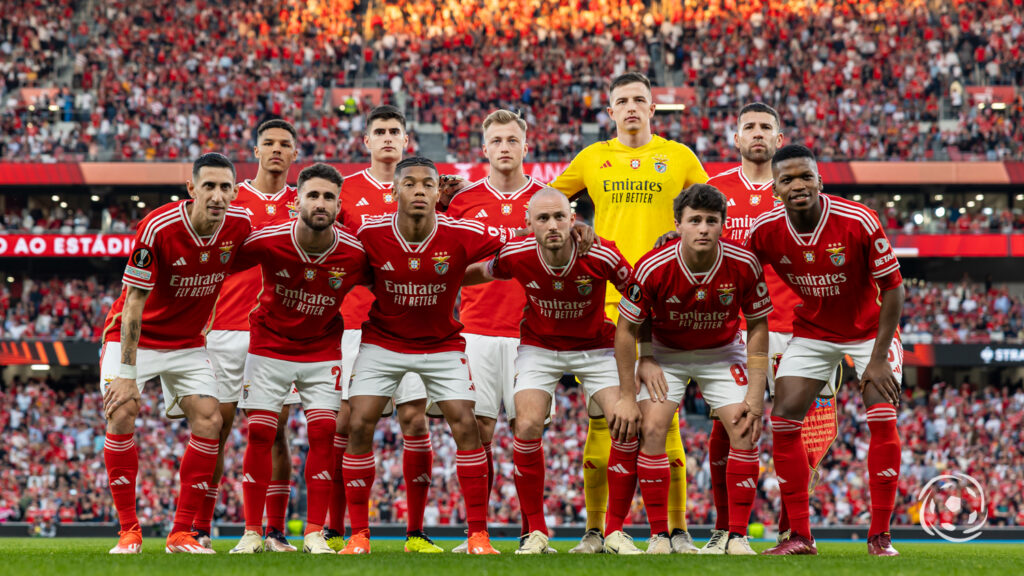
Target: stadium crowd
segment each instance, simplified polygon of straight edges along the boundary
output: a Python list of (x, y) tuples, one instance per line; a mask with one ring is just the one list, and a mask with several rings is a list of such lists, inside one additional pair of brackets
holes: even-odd
[[(0, 20), (0, 50), (13, 57), (0, 64), (0, 157), (9, 160), (176, 160), (215, 150), (240, 159), (250, 157), (253, 126), (268, 116), (286, 116), (300, 130), (304, 158), (364, 161), (360, 114), (375, 102), (350, 97), (338, 108), (329, 100), (332, 87), (376, 86), (420, 123), (438, 123), (448, 137), (448, 160), (473, 162), (481, 158), (476, 128), (484, 115), (499, 106), (521, 109), (531, 125), (531, 160), (566, 161), (583, 146), (583, 122), (597, 123), (601, 139), (609, 136), (613, 125), (605, 113), (605, 80), (628, 69), (645, 71), (663, 84), (692, 87), (696, 95), (685, 112), (656, 116), (655, 132), (688, 144), (705, 160), (737, 160), (732, 141), (736, 111), (744, 101), (763, 100), (781, 111), (787, 136), (818, 151), (821, 159), (1024, 159), (1024, 55), (1020, 49), (1024, 12), (1021, 1), (825, 1), (812, 4), (782, 0), (723, 0), (700, 2), (460, 0), (364, 3), (349, 0), (204, 3), (158, 1), (92, 3), (74, 26), (69, 15), (74, 2), (66, 0), (43, 9), (22, 0)], [(977, 84), (1018, 86), (1016, 96), (1001, 110), (974, 107), (966, 88)], [(48, 86), (56, 89), (25, 105), (5, 101), (21, 86)], [(70, 85), (54, 72), (57, 54), (71, 63)], [(69, 28), (81, 42), (66, 42)]]
[[(103, 433), (102, 398), (92, 385), (57, 392), (41, 379), (20, 380), (17, 376), (0, 391), (0, 428), (9, 440), (0, 449), (0, 521), (110, 522), (116, 519), (102, 462)], [(964, 383), (958, 386), (937, 381), (931, 388), (906, 391), (899, 418), (903, 444), (902, 472), (894, 524), (913, 524), (919, 520), (918, 492), (929, 479), (945, 471), (959, 471), (982, 481), (986, 491), (989, 523), (1024, 526), (1024, 453), (1021, 435), (1024, 398), (1021, 383), (999, 388)], [(839, 394), (839, 435), (822, 467), (822, 478), (812, 499), (812, 521), (819, 524), (865, 524), (869, 510), (866, 475), (867, 423), (854, 382), (848, 382)], [(576, 388), (560, 388), (556, 420), (546, 435), (547, 482), (546, 509), (551, 525), (583, 522), (585, 513), (580, 465), (586, 430), (586, 411)], [(138, 436), (155, 452), (140, 460), (139, 515), (142, 523), (167, 523), (172, 512), (176, 471), (187, 429), (182, 422), (163, 419), (159, 389), (151, 383), (144, 396)], [(375, 436), (378, 470), (371, 506), (374, 522), (404, 522), (405, 509), (400, 433), (395, 419), (381, 421)], [(432, 488), (425, 518), (427, 526), (464, 522), (454, 465), (455, 446), (442, 421), (432, 421), (432, 436), (435, 452)], [(689, 482), (688, 519), (693, 524), (711, 523), (715, 514), (710, 492), (706, 426), (687, 426), (684, 421), (682, 430), (688, 461)], [(519, 522), (518, 502), (511, 476), (511, 435), (501, 420), (494, 446), (498, 472), (490, 503), (492, 522)], [(245, 423), (236, 424), (227, 445), (226, 472), (215, 517), (217, 522), (242, 521), (241, 459), (244, 449)], [(762, 471), (752, 521), (775, 525), (780, 495), (771, 464), (771, 437), (768, 429), (761, 444)], [(304, 508), (302, 470), (306, 444), (304, 418), (297, 410), (288, 424), (295, 470), (290, 508), (296, 518)], [(643, 510), (638, 498), (633, 507), (632, 522), (643, 522)], [(703, 410), (698, 391), (687, 402), (691, 409)]]

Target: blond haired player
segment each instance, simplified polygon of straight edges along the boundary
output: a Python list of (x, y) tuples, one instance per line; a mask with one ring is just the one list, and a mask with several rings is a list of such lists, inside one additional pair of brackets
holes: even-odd
[[(565, 171), (551, 185), (571, 198), (587, 191), (595, 206), (595, 231), (598, 236), (614, 241), (628, 261), (634, 263), (652, 248), (660, 235), (674, 228), (672, 201), (684, 189), (695, 183), (705, 183), (708, 177), (697, 157), (687, 146), (652, 134), (650, 120), (656, 107), (653, 102), (650, 82), (644, 74), (630, 72), (615, 78), (610, 87), (608, 113), (616, 123), (617, 138), (592, 144), (577, 155)], [(607, 466), (611, 444), (607, 423), (602, 416), (591, 420), (584, 452), (584, 479), (587, 513), (587, 531), (574, 553), (597, 553), (603, 549), (603, 529), (607, 504)], [(671, 466), (672, 485), (669, 503), (669, 521), (673, 551), (685, 553), (697, 552), (687, 531), (685, 518), (686, 488), (685, 456), (679, 432), (678, 417), (674, 417), (668, 431), (667, 453)], [(606, 308), (609, 318), (616, 319), (620, 293), (609, 285), (606, 295)]]

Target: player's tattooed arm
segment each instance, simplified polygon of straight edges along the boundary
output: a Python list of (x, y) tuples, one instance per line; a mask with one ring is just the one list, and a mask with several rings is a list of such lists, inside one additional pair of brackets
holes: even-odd
[(124, 306), (122, 312), (121, 344), (122, 352), (121, 364), (136, 365), (137, 346), (141, 335), (141, 321), (145, 303), (148, 298), (150, 291), (137, 288), (133, 286), (129, 286), (126, 293)]
[(889, 360), (889, 352), (900, 318), (905, 298), (905, 290), (902, 284), (882, 293), (882, 298), (878, 329), (870, 360), (859, 383), (862, 395), (867, 385), (871, 384), (882, 396), (886, 401), (894, 405), (898, 405), (900, 389), (899, 383), (893, 373)]

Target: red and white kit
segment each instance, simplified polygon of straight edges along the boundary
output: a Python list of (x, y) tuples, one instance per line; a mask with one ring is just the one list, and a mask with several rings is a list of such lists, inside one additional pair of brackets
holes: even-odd
[[(822, 216), (815, 230), (808, 234), (796, 233), (782, 205), (758, 218), (751, 230), (750, 247), (762, 262), (774, 266), (780, 277), (801, 299), (802, 305), (795, 309), (794, 337), (782, 360), (776, 377), (790, 375), (828, 381), (844, 354), (850, 354), (859, 374), (866, 367), (878, 328), (881, 292), (895, 287), (902, 283), (898, 260), (875, 215), (861, 204), (821, 193)], [(897, 379), (902, 379), (902, 349), (897, 337), (890, 346), (889, 360)]]
[(410, 245), (399, 233), (396, 214), (368, 220), (359, 230), (357, 236), (364, 247), (375, 275), (373, 292), (375, 299), (363, 331), (359, 354), (356, 360), (349, 395), (393, 396), (400, 380), (407, 372), (418, 373), (423, 381), (429, 398), (434, 402), (459, 399), (475, 400), (464, 351), (465, 343), (460, 334), (462, 325), (453, 318), (454, 305), (468, 265), (497, 252), (508, 238), (504, 230), (467, 220), (456, 220), (443, 215), (436, 215), (436, 225), (423, 242)]
[[(484, 284), (462, 287), (458, 320), (464, 324), (463, 335), (466, 340), (466, 350), (477, 393), (476, 415), (496, 419), (503, 404), (509, 419), (515, 418), (513, 388), (515, 380), (515, 360), (520, 340), (520, 326), (526, 301), (522, 287), (514, 280), (498, 280)], [(486, 177), (468, 186), (453, 197), (446, 212), (449, 217), (474, 219), (484, 224), (506, 230), (511, 239), (516, 231), (525, 227), (528, 204), (534, 193), (545, 186), (531, 177), (524, 186), (514, 192), (506, 194), (495, 189)]]
[[(687, 382), (692, 378), (698, 381), (705, 399), (713, 409), (742, 402), (745, 398), (747, 381), (746, 349), (739, 331), (741, 311), (746, 318), (763, 318), (771, 312), (772, 305), (761, 267), (750, 251), (720, 240), (714, 265), (707, 273), (692, 273), (684, 262), (681, 241), (651, 251), (638, 262), (619, 307), (619, 313), (629, 321), (638, 324), (651, 317), (654, 356), (661, 366), (669, 386), (668, 399), (673, 402), (681, 402)], [(644, 386), (638, 395), (641, 400), (650, 397)]]
[[(143, 313), (136, 364), (138, 371), (137, 383), (141, 392), (146, 381), (157, 376), (161, 377), (166, 409), (170, 414), (181, 397), (194, 394), (216, 395), (216, 381), (204, 346), (203, 329), (212, 310), (236, 252), (251, 230), (250, 218), (244, 210), (229, 206), (221, 224), (211, 236), (203, 238), (196, 234), (187, 212), (191, 199), (165, 205), (155, 210), (140, 223), (136, 236), (136, 243), (122, 278), (122, 284), (150, 291)], [(103, 388), (117, 376), (121, 359), (120, 343), (121, 317), (126, 292), (122, 292), (111, 308), (105, 323), (100, 371)]]
[(235, 265), (238, 270), (253, 267), (262, 270), (262, 288), (258, 307), (251, 313), (249, 354), (245, 366), (245, 383), (241, 407), (279, 412), (290, 392), (293, 380), (305, 409), (337, 410), (340, 404), (343, 385), (341, 367), (341, 342), (343, 323), (339, 310), (342, 297), (352, 286), (368, 284), (371, 280), (365, 253), (357, 239), (337, 226), (332, 228), (334, 239), (332, 245), (320, 255), (309, 255), (301, 248), (297, 240), (298, 219), (268, 227), (253, 233), (242, 246)]
[(614, 357), (614, 326), (605, 314), (604, 305), (606, 286), (610, 282), (620, 290), (625, 288), (633, 270), (613, 242), (603, 238), (585, 254), (580, 254), (574, 242), (570, 262), (564, 268), (554, 269), (545, 262), (535, 237), (531, 236), (508, 243), (489, 264), (489, 272), (493, 277), (514, 279), (526, 290), (527, 306), (522, 320), (521, 339), (516, 364), (515, 390), (540, 389), (553, 396), (557, 383), (564, 373), (574, 373), (584, 386), (588, 400), (599, 390), (619, 385)]
[[(210, 329), (206, 337), (206, 345), (218, 384), (218, 400), (223, 403), (236, 403), (242, 398), (244, 364), (247, 356), (249, 343), (249, 314), (256, 305), (262, 284), (258, 267), (233, 274), (226, 279), (210, 320)], [(288, 221), (297, 215), (297, 196), (295, 187), (287, 186), (271, 196), (257, 190), (249, 179), (239, 184), (238, 195), (231, 205), (245, 210), (249, 215), (254, 229)], [(288, 398), (287, 404), (297, 403), (299, 399), (297, 393)]]

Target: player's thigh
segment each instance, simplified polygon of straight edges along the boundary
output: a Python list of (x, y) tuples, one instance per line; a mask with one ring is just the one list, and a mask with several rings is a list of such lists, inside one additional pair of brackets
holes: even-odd
[(292, 390), (293, 382), (300, 374), (304, 364), (275, 358), (250, 354), (247, 358), (244, 369), (244, 380), (242, 398), (239, 402), (239, 407), (245, 410), (263, 410), (277, 413), (280, 412)]
[[(520, 413), (520, 409), (527, 410), (521, 414), (533, 420), (539, 419), (543, 421), (550, 409), (558, 383), (565, 371), (554, 351), (527, 345), (519, 345), (515, 364), (515, 373), (514, 386), (517, 418)], [(550, 403), (540, 407), (534, 401), (523, 405), (527, 398), (544, 398), (537, 394), (544, 394)], [(542, 412), (537, 412), (538, 407)], [(529, 396), (523, 395), (529, 392)]]
[(179, 418), (185, 415), (180, 406), (181, 400), (189, 396), (208, 396), (216, 398), (218, 390), (215, 378), (208, 354), (204, 347), (156, 352), (153, 360), (161, 369), (161, 386), (164, 398), (166, 415), (171, 418)]
[[(687, 385), (693, 375), (693, 361), (691, 356), (685, 353), (674, 353), (664, 354), (656, 351), (655, 356), (661, 367), (668, 388), (667, 399), (663, 404), (678, 406), (684, 397)], [(638, 401), (650, 400), (651, 396), (646, 386), (637, 382), (638, 390)]]
[(592, 350), (567, 352), (562, 353), (568, 360), (568, 372), (572, 373), (581, 382), (587, 404), (588, 413), (594, 413), (598, 408), (602, 414), (610, 414), (618, 397), (619, 381), (613, 348)]
[[(398, 353), (370, 344), (361, 344), (354, 366), (349, 389), (349, 401), (358, 396), (374, 396), (390, 398), (394, 396), (403, 377), (409, 369), (408, 363), (411, 355)], [(357, 408), (353, 403), (353, 412)]]
[(305, 411), (314, 410), (324, 410), (339, 411), (343, 388), (341, 361), (326, 361), (302, 363), (294, 382), (295, 388)]
[(244, 368), (249, 346), (249, 332), (236, 330), (216, 330), (208, 333), (206, 337), (206, 346), (217, 383), (218, 391), (217, 398), (222, 403), (236, 403), (241, 399), (244, 376)]
[[(410, 360), (416, 367), (416, 371), (422, 379), (429, 402), (437, 404), (443, 402), (460, 401), (475, 402), (476, 396), (470, 377), (468, 365), (468, 359), (464, 353), (451, 351), (435, 353), (410, 355)], [(443, 413), (447, 411), (442, 408)]]
[[(108, 386), (118, 375), (121, 362), (121, 347), (119, 342), (105, 342), (101, 348), (100, 361), (100, 388), (101, 394), (105, 394)], [(136, 381), (140, 395), (142, 394), (146, 382), (157, 375), (152, 370), (155, 366), (155, 357), (158, 353), (152, 350), (138, 349), (136, 355), (136, 363), (138, 374)]]

